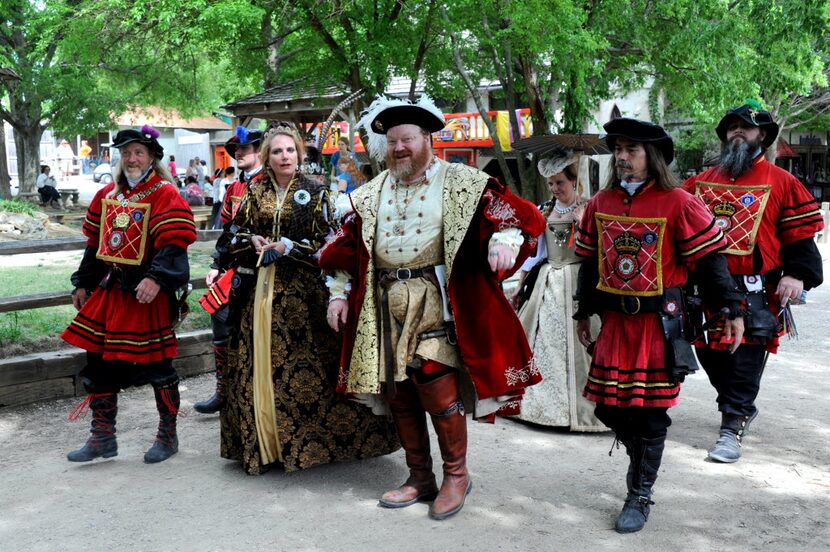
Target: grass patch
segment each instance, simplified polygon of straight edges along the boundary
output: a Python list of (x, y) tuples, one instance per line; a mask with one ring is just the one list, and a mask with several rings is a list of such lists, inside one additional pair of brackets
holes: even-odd
[(0, 211), (4, 211), (14, 213), (19, 213), (32, 216), (41, 211), (33, 203), (16, 199), (7, 200), (3, 198), (0, 202)]
[[(76, 315), (74, 307), (66, 305), (0, 314), (0, 358), (6, 358), (36, 351), (41, 352), (60, 350), (68, 345), (58, 337)], [(48, 257), (33, 259), (29, 266), (13, 266), (0, 269), (0, 296), (10, 297), (71, 290), (70, 276), (77, 268), (81, 253), (77, 255), (52, 262), (48, 262)], [(177, 329), (178, 333), (210, 328), (210, 318), (197, 301), (205, 291), (197, 288), (188, 299), (190, 313)], [(199, 242), (189, 248), (191, 278), (200, 278), (205, 276), (212, 261), (211, 254), (214, 248), (213, 242)]]

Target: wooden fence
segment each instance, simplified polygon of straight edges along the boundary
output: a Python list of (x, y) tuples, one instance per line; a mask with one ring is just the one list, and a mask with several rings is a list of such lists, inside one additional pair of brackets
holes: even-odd
[[(0, 360), (0, 408), (25, 404), (38, 401), (84, 395), (84, 391), (78, 377), (78, 373), (85, 363), (85, 351), (74, 347), (59, 351), (42, 353), (36, 353)], [(213, 367), (213, 357), (210, 345), (212, 337), (210, 330), (199, 330), (179, 335), (179, 353), (173, 364), (181, 376), (189, 376), (211, 371)], [(84, 248), (86, 241), (83, 237), (0, 243), (0, 256), (33, 253), (78, 250)], [(71, 290), (4, 298), (0, 299), (0, 313), (20, 311), (54, 306), (71, 304)], [(217, 230), (199, 230), (197, 241), (215, 241), (221, 232)], [(204, 278), (195, 278), (190, 281), (194, 289), (205, 289)]]

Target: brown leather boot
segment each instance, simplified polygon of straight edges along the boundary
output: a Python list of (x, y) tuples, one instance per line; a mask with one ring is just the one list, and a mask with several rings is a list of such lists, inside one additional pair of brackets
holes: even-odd
[(435, 477), (432, 468), (432, 461), (425, 414), (412, 382), (408, 380), (396, 383), (396, 394), (389, 402), (399, 439), (404, 450), (410, 474), (406, 482), (398, 488), (384, 493), (379, 501), (380, 506), (388, 508), (402, 508), (420, 501), (430, 501), (434, 499), (438, 491)]
[(418, 395), (425, 410), (429, 412), (437, 435), (443, 461), (443, 481), (437, 497), (431, 506), (429, 514), (432, 519), (443, 520), (456, 514), (463, 508), (466, 497), (472, 487), (466, 464), (467, 442), (467, 428), (463, 404), (460, 398), (458, 373), (454, 371), (439, 378), (424, 384), (416, 384)]

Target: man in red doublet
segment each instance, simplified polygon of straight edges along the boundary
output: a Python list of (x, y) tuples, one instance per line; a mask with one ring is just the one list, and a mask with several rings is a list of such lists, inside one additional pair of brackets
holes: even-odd
[[(399, 508), (434, 499), (429, 516), (444, 520), (460, 511), (472, 486), (466, 466), (467, 438), (465, 411), (459, 388), (460, 375), (469, 376), (475, 393), (475, 417), (492, 420), (496, 413), (517, 413), (524, 388), (541, 380), (522, 328), (498, 282), (514, 271), (535, 247), (545, 222), (533, 204), (511, 194), (505, 186), (474, 168), (438, 160), (432, 152), (431, 134), (444, 128), (444, 116), (426, 97), (417, 103), (380, 99), (373, 103), (361, 122), (369, 132), (370, 154), (385, 158), (388, 169), (350, 195), (354, 212), (320, 253), (320, 266), (332, 274), (328, 282), (331, 295), (328, 324), (344, 333), (338, 390), (353, 394), (380, 411), (391, 410), (411, 475), (404, 484), (380, 497), (381, 507)], [(444, 462), (442, 484), (439, 491), (432, 468), (425, 412), (431, 416)]]
[(728, 243), (725, 253), (730, 271), (737, 283), (746, 293), (747, 326), (743, 344), (734, 355), (725, 351), (729, 345), (718, 326), (709, 332), (708, 345), (697, 350), (698, 357), (717, 393), (717, 402), (722, 418), (719, 436), (708, 457), (715, 462), (734, 463), (742, 456), (741, 442), (751, 422), (759, 413), (755, 403), (768, 353), (776, 353), (783, 326), (779, 325), (778, 317), (791, 301), (800, 301), (802, 292), (817, 286), (823, 281), (821, 257), (813, 238), (824, 226), (817, 202), (796, 177), (766, 160), (764, 152), (775, 140), (779, 129), (770, 114), (754, 101), (729, 110), (715, 130), (722, 143), (721, 164), (689, 179), (684, 184), (686, 190), (700, 197), (725, 235)]
[[(706, 293), (717, 304), (731, 309), (727, 327), (740, 336), (743, 327), (738, 308), (743, 297), (728, 274), (723, 256), (716, 254), (727, 245), (722, 233), (700, 201), (680, 188), (680, 183), (667, 167), (673, 158), (673, 142), (661, 127), (647, 122), (622, 118), (606, 123), (607, 143), (615, 155), (609, 184), (589, 201), (578, 230), (575, 253), (584, 258), (579, 274), (577, 337), (593, 354), (584, 396), (597, 403), (595, 415), (612, 430), (625, 447), (630, 460), (627, 478), (628, 494), (614, 527), (619, 533), (627, 533), (642, 530), (649, 514), (652, 490), (661, 462), (670, 420), (667, 410), (678, 403), (680, 384), (685, 374), (696, 368), (691, 348), (684, 332), (685, 312), (683, 287), (693, 269), (705, 275)], [(588, 317), (595, 312), (601, 316), (602, 327), (593, 343)]]
[[(194, 403), (194, 409), (201, 413), (214, 413), (219, 411), (224, 403), (224, 374), (229, 338), (228, 315), (228, 301), (236, 268), (229, 265), (231, 259), (227, 254), (226, 245), (219, 241), (213, 256), (214, 261), (206, 277), (206, 283), (210, 289), (200, 298), (200, 304), (211, 316), (216, 385), (213, 395), (208, 399)], [(250, 182), (261, 177), (263, 168), (259, 155), (259, 148), (262, 138), (262, 132), (250, 130), (241, 126), (236, 128), (235, 135), (225, 143), (225, 148), (229, 155), (235, 158), (239, 172), (239, 179), (230, 184), (225, 194), (220, 212), (220, 220), (223, 227), (231, 221), (244, 198)]]
[(69, 461), (78, 462), (117, 455), (115, 425), (118, 390), (134, 385), (152, 383), (160, 419), (156, 441), (143, 457), (146, 463), (161, 462), (177, 452), (176, 418), (179, 406), (178, 377), (172, 363), (177, 354), (177, 342), (173, 327), (179, 317), (182, 290), (189, 282), (187, 247), (197, 239), (192, 213), (162, 163), (163, 149), (157, 140), (158, 132), (146, 125), (140, 130), (122, 130), (115, 137), (113, 147), (120, 149), (121, 158), (114, 172), (115, 180), (97, 192), (90, 204), (83, 227), (88, 244), (79, 268), (70, 278), (74, 286), (73, 303), (79, 312), (62, 335), (63, 340), (87, 351), (87, 364), (79, 374), (89, 394), (77, 413), (88, 403), (93, 413), (91, 436), (82, 448), (68, 454)]

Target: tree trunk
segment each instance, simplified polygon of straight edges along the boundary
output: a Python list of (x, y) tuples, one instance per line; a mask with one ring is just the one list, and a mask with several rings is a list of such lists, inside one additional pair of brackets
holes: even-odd
[(11, 199), (12, 195), (11, 196), (10, 176), (8, 171), (6, 137), (4, 122), (0, 119), (0, 199)]
[(35, 123), (22, 128), (14, 127), (14, 133), (17, 155), (18, 181), (19, 192), (23, 193), (35, 191), (40, 162), (40, 142), (43, 130), (39, 122)]

